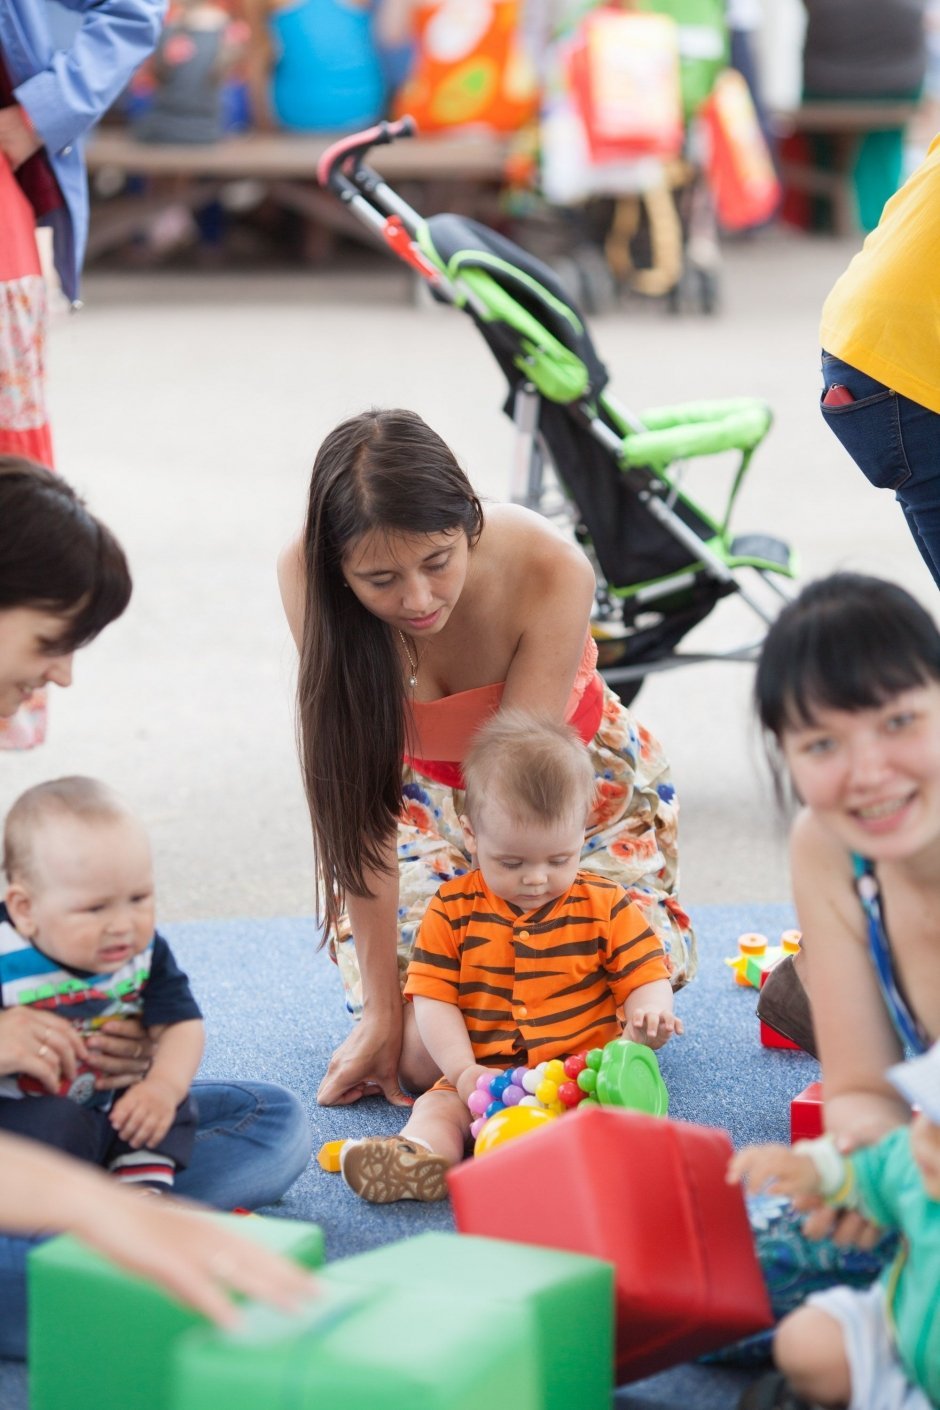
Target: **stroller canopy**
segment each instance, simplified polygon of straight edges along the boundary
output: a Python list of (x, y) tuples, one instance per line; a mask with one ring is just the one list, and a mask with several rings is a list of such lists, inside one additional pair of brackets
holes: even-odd
[[(472, 289), (477, 306), (470, 310), (481, 324), (497, 335), (503, 351), (512, 355), (523, 376), (529, 371), (542, 392), (554, 400), (569, 401), (587, 397), (593, 400), (608, 382), (607, 370), (597, 354), (582, 317), (552, 270), (515, 243), (473, 220), (456, 214), (442, 214), (426, 220), (419, 234), (419, 243), (454, 284), (462, 280)], [(560, 363), (557, 394), (550, 377), (543, 386), (538, 360)]]

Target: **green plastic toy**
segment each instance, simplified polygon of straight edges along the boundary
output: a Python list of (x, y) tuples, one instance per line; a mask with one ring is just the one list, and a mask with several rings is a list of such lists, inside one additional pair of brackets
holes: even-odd
[(661, 1075), (655, 1054), (646, 1046), (627, 1039), (615, 1039), (600, 1049), (592, 1049), (586, 1056), (587, 1065), (577, 1079), (578, 1085), (600, 1104), (635, 1110), (662, 1117), (668, 1113), (668, 1092)]

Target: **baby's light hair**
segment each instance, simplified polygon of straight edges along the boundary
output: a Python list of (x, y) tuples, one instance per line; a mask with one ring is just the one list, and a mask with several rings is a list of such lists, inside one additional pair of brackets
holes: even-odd
[(474, 825), (478, 824), (481, 807), (488, 801), (498, 801), (518, 822), (551, 822), (578, 816), (587, 817), (594, 800), (596, 784), (593, 766), (585, 744), (570, 726), (515, 708), (507, 708), (494, 715), (476, 734), (463, 766), (466, 789), (465, 812)]
[(54, 818), (71, 818), (89, 822), (106, 822), (130, 817), (130, 811), (124, 803), (108, 786), (93, 778), (82, 776), (68, 776), (38, 784), (24, 792), (13, 804), (6, 817), (3, 835), (3, 869), (9, 882), (35, 879), (35, 839), (44, 825)]

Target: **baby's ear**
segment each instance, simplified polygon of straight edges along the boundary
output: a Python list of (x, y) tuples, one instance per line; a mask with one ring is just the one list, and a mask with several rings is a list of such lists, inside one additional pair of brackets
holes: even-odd
[(14, 882), (8, 886), (4, 899), (10, 918), (16, 930), (26, 938), (31, 938), (35, 931), (35, 922), (33, 914), (32, 899), (31, 895), (27, 888), (20, 883)]
[(458, 819), (468, 851), (471, 855), (476, 856), (477, 850), (477, 841), (473, 826), (469, 818), (466, 814), (461, 814)]

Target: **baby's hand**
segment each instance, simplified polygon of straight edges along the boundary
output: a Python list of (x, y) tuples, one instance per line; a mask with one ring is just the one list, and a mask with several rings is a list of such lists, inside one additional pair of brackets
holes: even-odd
[(795, 1153), (788, 1147), (776, 1143), (745, 1148), (733, 1156), (729, 1164), (726, 1176), (727, 1183), (734, 1184), (746, 1181), (754, 1193), (763, 1189), (797, 1199), (818, 1194), (820, 1181), (816, 1166), (808, 1156)]
[(148, 1077), (126, 1090), (115, 1104), (110, 1115), (110, 1121), (118, 1135), (134, 1149), (151, 1148), (162, 1140), (172, 1124), (179, 1103), (175, 1092), (159, 1078)]
[(458, 1094), (466, 1106), (471, 1093), (476, 1089), (477, 1081), (482, 1075), (490, 1079), (498, 1075), (498, 1070), (489, 1068), (479, 1064), (471, 1064), (461, 1074), (457, 1080), (456, 1086)]
[(655, 1005), (633, 1010), (626, 1019), (625, 1036), (654, 1050), (658, 1050), (674, 1035), (681, 1035), (683, 1031), (682, 1021), (671, 1010)]

